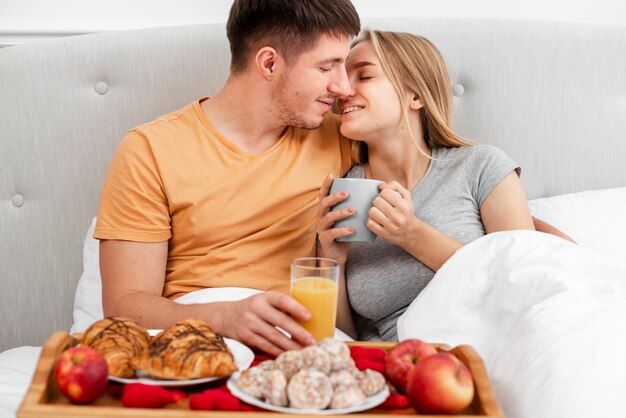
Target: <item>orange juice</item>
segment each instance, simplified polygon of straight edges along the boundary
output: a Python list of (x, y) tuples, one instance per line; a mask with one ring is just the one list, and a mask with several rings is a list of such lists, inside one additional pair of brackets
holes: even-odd
[(335, 328), (338, 294), (338, 288), (337, 283), (330, 279), (317, 277), (303, 277), (293, 282), (291, 288), (291, 296), (302, 304), (311, 312), (312, 316), (308, 322), (298, 322), (312, 334), (317, 341), (327, 337), (333, 337)]

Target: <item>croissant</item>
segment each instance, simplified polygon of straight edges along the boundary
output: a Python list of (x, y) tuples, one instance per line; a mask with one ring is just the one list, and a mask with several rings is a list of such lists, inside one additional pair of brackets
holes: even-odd
[(188, 319), (179, 322), (154, 337), (148, 355), (145, 360), (143, 368), (153, 378), (176, 380), (194, 379), (215, 376), (227, 376), (238, 370), (231, 352), (221, 336), (214, 333), (209, 325), (200, 320)]
[(82, 344), (90, 347), (101, 354), (107, 363), (110, 375), (125, 378), (132, 378), (146, 356), (150, 346), (150, 337), (146, 329), (140, 326), (134, 321), (126, 318), (116, 317), (107, 317), (92, 324), (85, 332), (81, 340)]

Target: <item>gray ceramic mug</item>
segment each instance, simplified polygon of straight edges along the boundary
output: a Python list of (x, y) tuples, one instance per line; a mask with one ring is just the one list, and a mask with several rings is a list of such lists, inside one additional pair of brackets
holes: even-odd
[(384, 184), (383, 181), (369, 179), (349, 178), (338, 178), (333, 180), (329, 194), (345, 191), (350, 195), (343, 201), (333, 206), (330, 210), (337, 210), (347, 208), (354, 208), (355, 212), (352, 216), (335, 222), (333, 228), (351, 227), (355, 228), (355, 232), (350, 235), (338, 238), (337, 241), (344, 242), (371, 242), (375, 240), (376, 236), (366, 225), (368, 218), (368, 211), (372, 207), (373, 201), (380, 193), (379, 185)]

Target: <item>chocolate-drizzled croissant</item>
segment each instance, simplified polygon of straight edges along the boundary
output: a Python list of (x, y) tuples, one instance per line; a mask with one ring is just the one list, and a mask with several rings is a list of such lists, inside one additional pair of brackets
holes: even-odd
[(188, 319), (179, 322), (162, 332), (154, 338), (150, 347), (149, 354), (142, 368), (154, 378), (177, 380), (192, 379), (214, 376), (227, 376), (238, 370), (232, 354), (221, 336), (217, 335), (207, 324), (200, 320)]
[(85, 332), (81, 340), (82, 344), (92, 348), (103, 356), (107, 363), (110, 375), (126, 378), (134, 377), (136, 371), (147, 355), (150, 344), (150, 337), (146, 329), (140, 326), (134, 321), (126, 318), (116, 317), (107, 317), (92, 324)]

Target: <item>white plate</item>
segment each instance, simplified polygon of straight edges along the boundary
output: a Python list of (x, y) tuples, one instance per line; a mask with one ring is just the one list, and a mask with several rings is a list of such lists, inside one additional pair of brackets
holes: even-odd
[[(141, 383), (151, 385), (174, 387), (188, 386), (200, 384), (213, 381), (227, 377), (228, 376), (215, 376), (203, 378), (186, 380), (166, 380), (152, 379), (147, 377), (129, 378), (123, 378), (110, 375), (108, 379), (120, 383)], [(248, 368), (254, 359), (254, 354), (250, 348), (236, 340), (224, 338), (226, 344), (232, 352), (234, 359), (239, 371), (242, 371)], [(154, 335), (153, 330), (149, 330), (150, 335)]]
[(236, 382), (240, 372), (236, 372), (231, 376), (227, 382), (227, 387), (234, 396), (247, 403), (267, 410), (295, 414), (326, 415), (341, 414), (345, 414), (362, 411), (376, 407), (386, 400), (390, 393), (386, 385), (384, 390), (372, 396), (366, 398), (364, 403), (359, 405), (347, 408), (331, 409), (318, 410), (283, 407), (272, 405), (246, 393), (239, 388)]

